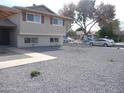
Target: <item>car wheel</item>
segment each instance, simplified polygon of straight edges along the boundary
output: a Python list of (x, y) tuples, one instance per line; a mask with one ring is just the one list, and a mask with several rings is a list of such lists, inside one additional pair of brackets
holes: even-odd
[(104, 43), (103, 45), (104, 47), (108, 47), (108, 44)]

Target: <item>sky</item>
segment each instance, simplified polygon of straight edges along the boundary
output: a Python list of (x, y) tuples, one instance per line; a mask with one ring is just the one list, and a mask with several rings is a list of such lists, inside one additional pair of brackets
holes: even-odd
[[(34, 4), (39, 5), (43, 4), (47, 6), (49, 8), (57, 13), (59, 9), (60, 9), (65, 5), (63, 4), (67, 4), (71, 2), (72, 2), (76, 4), (80, 1), (78, 0), (0, 0), (0, 4), (2, 5), (11, 6), (9, 7), (14, 6), (30, 6)], [(120, 20), (121, 26), (120, 25), (121, 29), (124, 29), (124, 0), (95, 0), (98, 2), (95, 4), (100, 4), (101, 1), (105, 3), (106, 3), (110, 4), (115, 5), (116, 9), (116, 18)]]

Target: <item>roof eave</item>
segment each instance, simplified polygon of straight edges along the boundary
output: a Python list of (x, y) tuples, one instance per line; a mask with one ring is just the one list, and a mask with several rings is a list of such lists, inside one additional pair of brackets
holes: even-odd
[(6, 18), (10, 16), (18, 13), (19, 12), (15, 9), (1, 5), (0, 6), (0, 19)]
[(37, 11), (35, 10), (22, 7), (19, 7), (15, 6), (14, 8), (24, 11), (28, 11), (36, 13), (42, 14), (55, 17), (63, 18), (63, 19), (72, 21), (73, 19), (68, 17), (62, 16), (60, 16), (56, 14), (47, 13), (39, 11)]

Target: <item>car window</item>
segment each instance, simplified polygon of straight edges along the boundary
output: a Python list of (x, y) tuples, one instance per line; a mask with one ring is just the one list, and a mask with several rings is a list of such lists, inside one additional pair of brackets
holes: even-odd
[(102, 41), (106, 41), (104, 40), (99, 40)]
[(98, 41), (104, 41), (106, 40), (98, 39), (100, 40), (95, 40)]
[(98, 41), (100, 40), (95, 40)]

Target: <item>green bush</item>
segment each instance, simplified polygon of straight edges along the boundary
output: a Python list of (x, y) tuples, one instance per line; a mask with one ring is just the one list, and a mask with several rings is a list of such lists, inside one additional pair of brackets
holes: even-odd
[(98, 33), (101, 38), (103, 38), (107, 36), (107, 37), (112, 38), (114, 37), (113, 30), (111, 28), (111, 26), (110, 28), (107, 24), (107, 26), (103, 26), (99, 31)]
[(116, 35), (112, 38), (115, 42), (124, 42), (124, 36), (120, 36), (120, 37)]
[(38, 71), (32, 71), (30, 75), (31, 75), (31, 78), (36, 77), (40, 75), (40, 72)]

